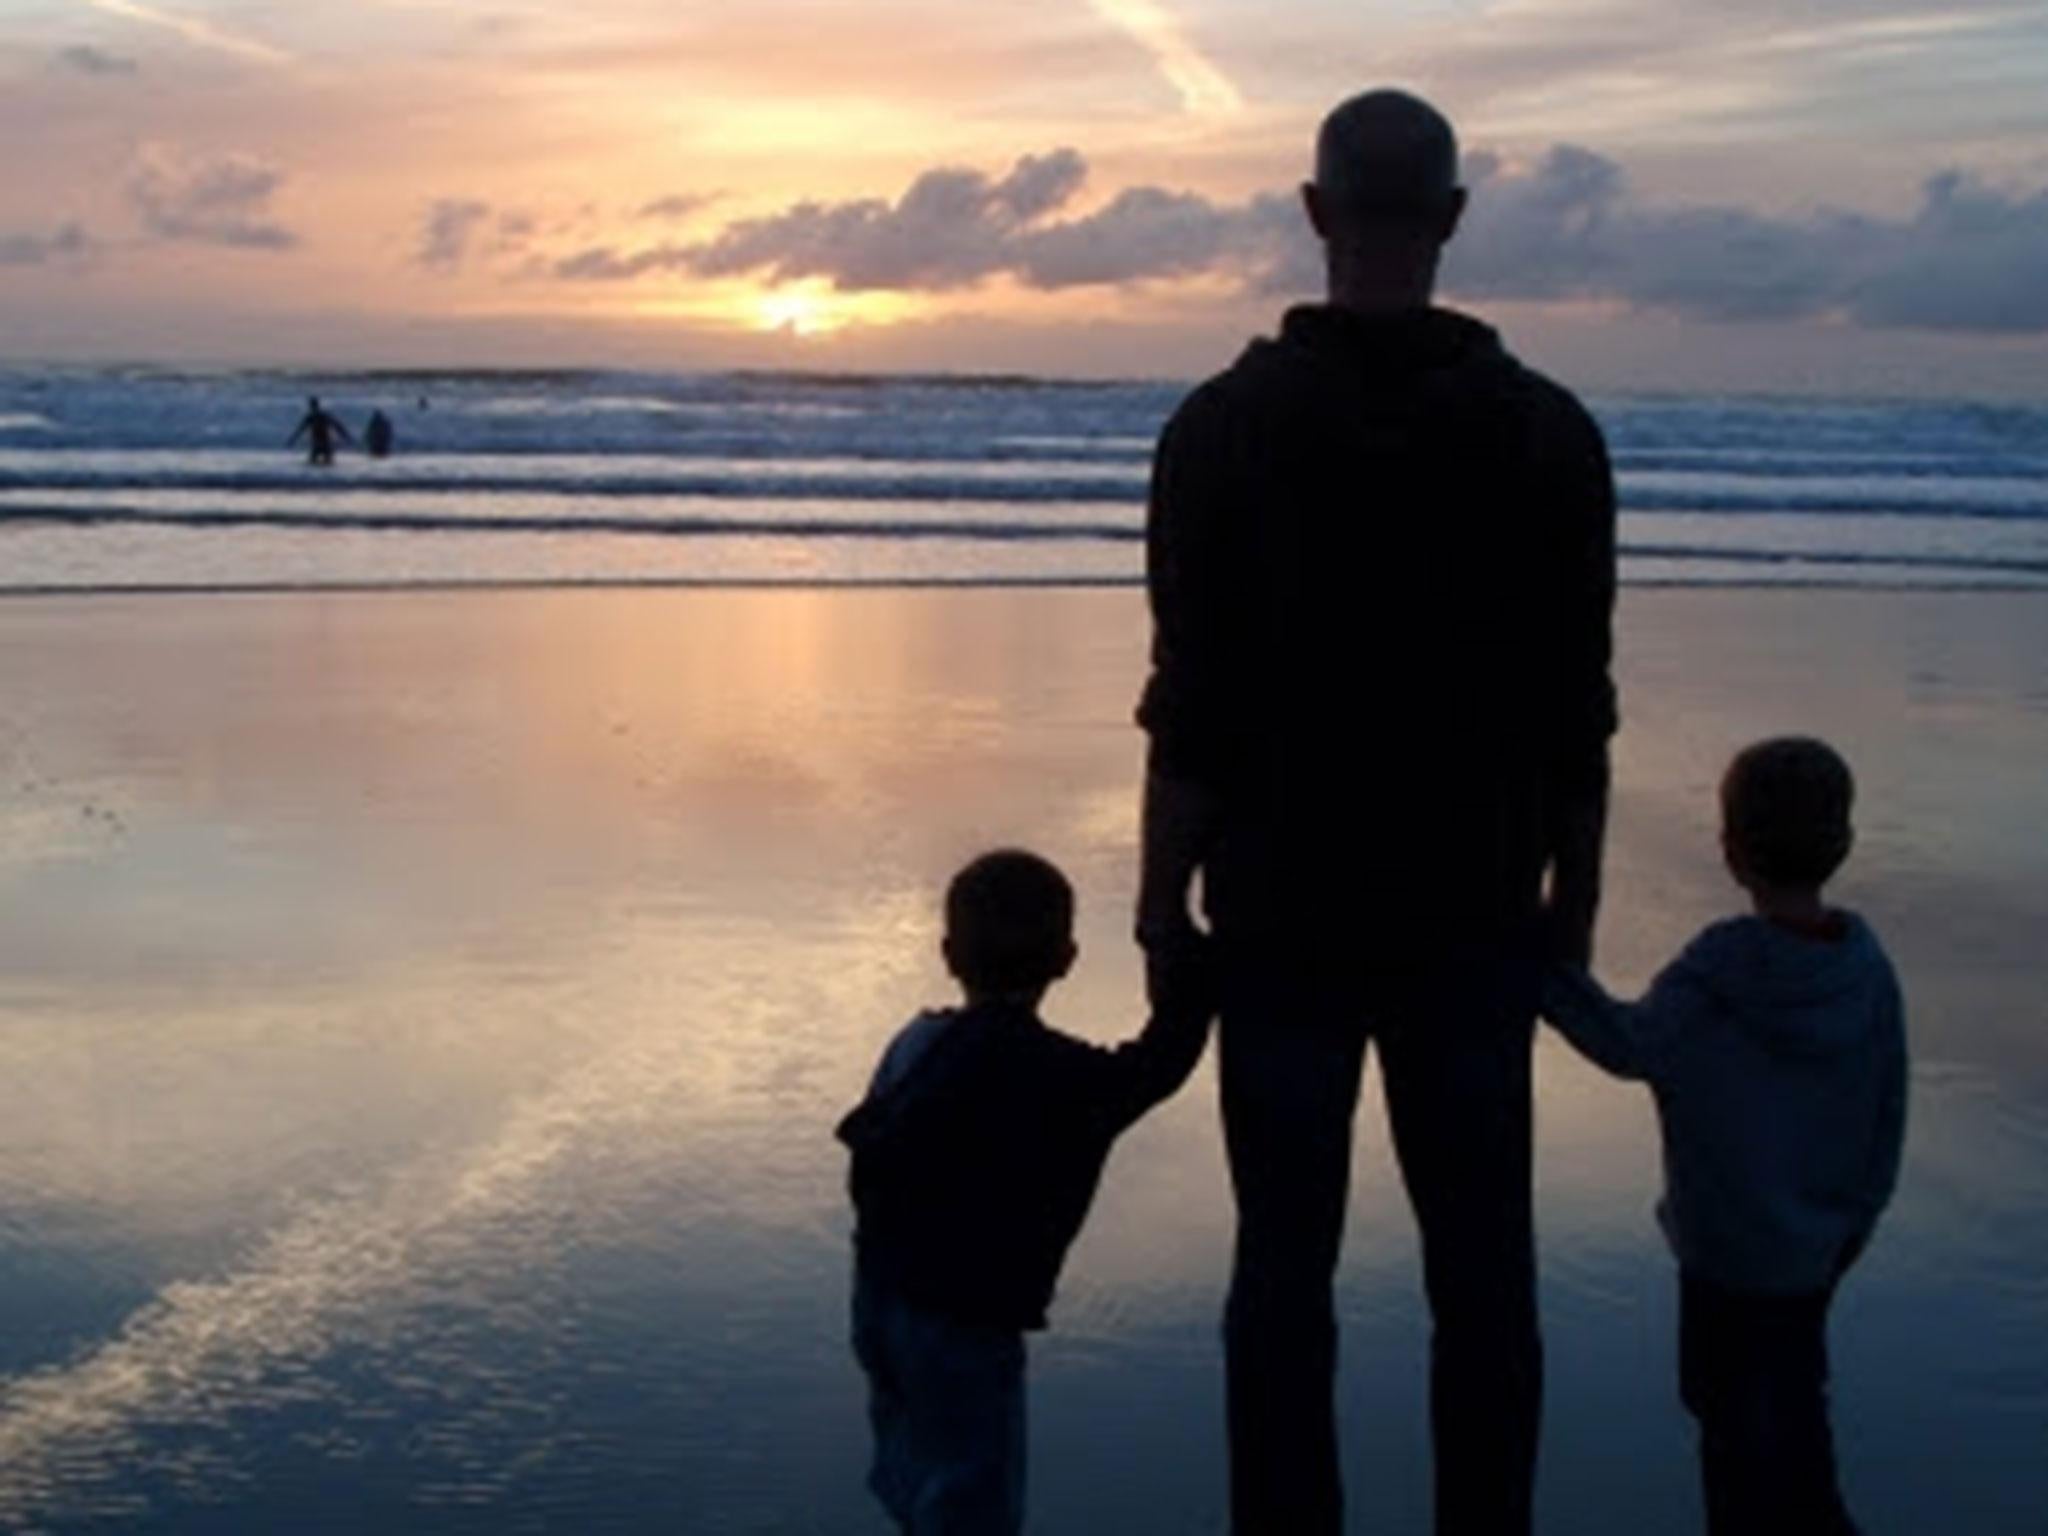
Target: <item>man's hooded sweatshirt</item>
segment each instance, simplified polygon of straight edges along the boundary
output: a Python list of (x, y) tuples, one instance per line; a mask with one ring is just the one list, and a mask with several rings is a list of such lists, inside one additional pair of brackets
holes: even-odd
[(1706, 928), (1658, 977), (1640, 1002), (1618, 1003), (1582, 972), (1559, 969), (1546, 989), (1545, 1013), (1582, 1053), (1617, 1076), (1646, 1081), (1655, 1095), (1662, 1132), (1666, 1186), (1658, 1217), (1683, 1270), (1726, 1289), (1761, 1293), (1811, 1293), (1827, 1289), (1861, 1250), (1895, 1186), (1902, 1150), (1907, 1088), (1903, 1007), (1893, 969), (1868, 925), (1844, 911), (1837, 934), (1819, 938), (1754, 916), (1729, 919)]
[(1330, 306), (1303, 306), (1185, 401), (1162, 435), (1154, 466), (1148, 527), (1148, 582), (1155, 618), (1153, 668), (1138, 714), (1150, 736), (1153, 773), (1203, 785), (1221, 797), (1223, 842), (1205, 862), (1206, 901), (1221, 930), (1394, 954), (1468, 942), (1485, 949), (1532, 918), (1562, 811), (1603, 778), (1616, 709), (1609, 673), (1615, 505), (1601, 433), (1571, 394), (1511, 358), (1489, 326), (1443, 308), (1367, 317)]

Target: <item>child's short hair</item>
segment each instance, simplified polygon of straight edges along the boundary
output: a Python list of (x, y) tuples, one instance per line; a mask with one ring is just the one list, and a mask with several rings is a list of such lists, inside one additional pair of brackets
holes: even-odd
[(1023, 849), (1002, 849), (980, 855), (954, 876), (945, 895), (945, 916), (949, 958), (957, 978), (969, 988), (989, 992), (1023, 991), (1045, 986), (1060, 975), (1071, 958), (1074, 893), (1066, 877), (1047, 860)]
[(1725, 834), (1747, 873), (1779, 886), (1818, 888), (1831, 877), (1847, 857), (1852, 839), (1853, 776), (1845, 760), (1824, 742), (1809, 737), (1780, 737), (1754, 743), (1736, 755), (1722, 779), (1721, 798)]

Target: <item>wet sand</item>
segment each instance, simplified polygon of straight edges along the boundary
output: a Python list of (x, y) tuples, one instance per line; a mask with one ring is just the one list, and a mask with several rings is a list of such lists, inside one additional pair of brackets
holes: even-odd
[[(880, 1531), (860, 1491), (860, 1388), (842, 1343), (846, 1216), (830, 1126), (903, 1016), (946, 995), (935, 951), (935, 891), (960, 860), (992, 842), (1028, 841), (1071, 869), (1083, 900), (1083, 962), (1047, 1012), (1073, 1031), (1108, 1039), (1136, 1026), (1139, 970), (1127, 942), (1142, 745), (1128, 718), (1144, 661), (1143, 601), (1133, 591), (696, 592), (34, 599), (0, 611), (0, 1461), (0, 1526), (231, 1531), (332, 1521), (332, 1528)], [(1837, 1311), (1838, 1420), (1850, 1493), (1869, 1531), (2033, 1532), (2048, 1501), (2048, 1029), (2048, 598), (1975, 594), (1629, 591), (1621, 611), (1624, 711), (1602, 968), (1630, 987), (1734, 898), (1715, 860), (1712, 784), (1734, 747), (1791, 728), (1834, 739), (1861, 777), (1860, 844), (1838, 891), (1887, 937), (1907, 987), (1917, 1071), (1906, 1177), (1892, 1220)], [(1033, 1503), (1039, 1530), (1218, 1530), (1223, 1467), (1215, 1322), (1228, 1259), (1228, 1200), (1208, 1070), (1120, 1148), (1034, 1364)], [(1671, 1276), (1648, 1217), (1657, 1155), (1648, 1103), (1544, 1042), (1539, 1055), (1539, 1171), (1550, 1382), (1541, 1507), (1546, 1532), (1695, 1528), (1689, 1437), (1672, 1397)], [(1369, 1091), (1343, 1282), (1345, 1447), (1358, 1528), (1424, 1530), (1428, 1495), (1414, 1242)]]

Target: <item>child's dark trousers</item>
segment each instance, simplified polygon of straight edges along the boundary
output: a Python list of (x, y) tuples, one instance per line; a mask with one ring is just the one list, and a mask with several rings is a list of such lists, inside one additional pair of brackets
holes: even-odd
[(854, 1350), (867, 1375), (874, 1453), (868, 1486), (907, 1536), (1018, 1536), (1023, 1520), (1025, 1477), (1024, 1341), (1020, 1331), (959, 1322), (916, 1307), (863, 1276), (856, 1280), (853, 1311)]
[(1680, 1313), (1680, 1386), (1683, 1403), (1699, 1424), (1701, 1466), (1709, 1536), (1857, 1536), (1838, 1487), (1828, 1404), (1827, 1315), (1834, 1289), (1787, 1295), (1737, 1292), (1683, 1274)]

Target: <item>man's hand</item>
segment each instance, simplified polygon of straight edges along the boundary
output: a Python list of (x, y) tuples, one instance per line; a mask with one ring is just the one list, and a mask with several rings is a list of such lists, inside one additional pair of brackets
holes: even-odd
[(1559, 809), (1553, 828), (1548, 884), (1543, 913), (1544, 938), (1551, 957), (1584, 968), (1590, 968), (1596, 916), (1599, 907), (1610, 772), (1605, 748)]
[(1203, 938), (1189, 907), (1195, 873), (1207, 855), (1218, 815), (1215, 794), (1201, 785), (1156, 774), (1148, 775), (1144, 794), (1141, 874), (1136, 916), (1136, 940), (1149, 953), (1166, 954)]
[(1562, 896), (1554, 892), (1545, 904), (1542, 915), (1544, 949), (1547, 958), (1583, 969), (1590, 969), (1597, 909), (1597, 897), (1591, 899), (1566, 893)]
[(1149, 878), (1142, 880), (1137, 903), (1135, 932), (1138, 943), (1149, 954), (1165, 954), (1201, 940), (1204, 936), (1193, 920), (1190, 904), (1192, 880), (1190, 874), (1177, 879)]
[(1214, 940), (1189, 925), (1183, 935), (1146, 949), (1146, 976), (1148, 997), (1155, 1013), (1206, 1019), (1214, 1016), (1220, 1004), (1220, 982)]

